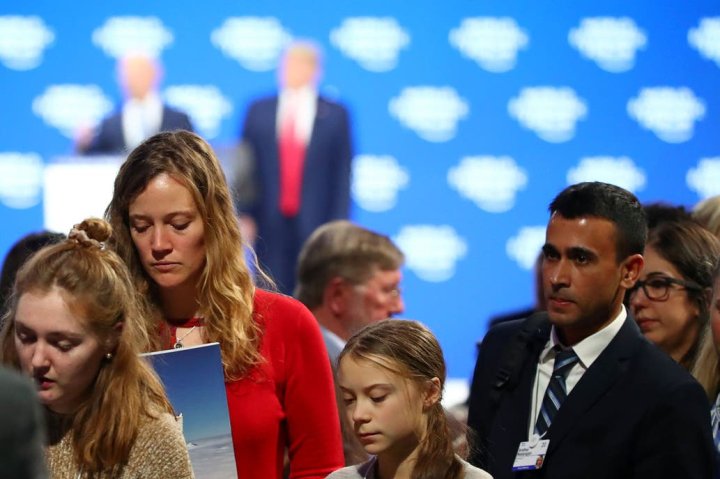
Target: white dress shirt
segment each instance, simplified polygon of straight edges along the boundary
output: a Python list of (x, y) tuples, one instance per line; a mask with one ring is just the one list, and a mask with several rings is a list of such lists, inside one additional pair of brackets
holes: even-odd
[[(579, 360), (571, 369), (566, 378), (566, 390), (568, 396), (587, 370), (614, 338), (621, 328), (627, 316), (624, 305), (621, 305), (621, 309), (618, 315), (607, 325), (602, 329), (584, 339), (572, 347)], [(555, 326), (552, 326), (550, 337), (539, 357), (536, 374), (532, 390), (530, 422), (528, 426), (528, 437), (532, 436), (546, 390), (553, 372), (554, 362), (556, 354), (554, 349), (557, 344), (562, 349), (568, 349), (560, 343)]]
[(279, 139), (281, 130), (288, 112), (294, 108), (296, 116), (296, 120), (295, 128), (296, 138), (300, 140), (306, 145), (309, 143), (317, 110), (317, 100), (318, 96), (316, 91), (309, 87), (303, 87), (298, 89), (285, 89), (281, 91), (279, 97), (276, 130)]
[(130, 150), (134, 148), (147, 138), (160, 131), (162, 119), (163, 104), (159, 97), (156, 93), (149, 93), (145, 98), (141, 100), (133, 98), (129, 100), (123, 105), (122, 114), (122, 125), (125, 142), (126, 147)]

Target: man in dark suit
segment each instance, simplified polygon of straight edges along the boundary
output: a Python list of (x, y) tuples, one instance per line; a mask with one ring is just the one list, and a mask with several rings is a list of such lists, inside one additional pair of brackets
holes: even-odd
[(76, 149), (83, 154), (126, 154), (145, 139), (159, 132), (180, 129), (193, 131), (189, 117), (184, 113), (163, 104), (157, 91), (161, 75), (161, 68), (156, 61), (146, 56), (132, 54), (121, 59), (118, 63), (118, 80), (125, 96), (125, 100), (120, 109), (103, 120), (95, 132), (81, 132), (76, 141)]
[(714, 464), (708, 402), (701, 387), (675, 362), (643, 338), (634, 321), (628, 317), (622, 302), (626, 290), (634, 285), (643, 264), (642, 254), (647, 233), (643, 209), (632, 193), (605, 183), (583, 183), (566, 188), (552, 201), (543, 254), (542, 275), (547, 311), (527, 319), (509, 322), (491, 329), (481, 344), (470, 395), (469, 426), (476, 431), (479, 441), (470, 461), (490, 472), (497, 479), (517, 478), (588, 479), (711, 478)]
[(307, 42), (296, 42), (289, 47), (283, 57), (279, 78), (281, 85), (280, 94), (256, 101), (250, 105), (242, 130), (242, 142), (252, 157), (252, 181), (254, 192), (251, 201), (238, 203), (244, 234), (256, 237), (255, 248), (262, 267), (268, 271), (282, 292), (292, 294), (295, 283), (295, 266), (301, 246), (318, 226), (334, 219), (345, 219), (349, 215), (352, 148), (348, 112), (343, 106), (319, 95), (317, 89), (320, 67), (319, 52), (315, 46)]

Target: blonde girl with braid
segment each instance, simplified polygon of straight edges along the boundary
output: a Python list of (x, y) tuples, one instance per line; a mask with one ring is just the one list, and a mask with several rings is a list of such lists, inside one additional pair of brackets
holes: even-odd
[(489, 474), (468, 464), (454, 453), (452, 439), (441, 402), (446, 375), (446, 369), (442, 351), (436, 338), (426, 327), (415, 321), (387, 319), (366, 327), (350, 338), (338, 358), (338, 384), (342, 394), (346, 414), (366, 452), (373, 457), (363, 464), (342, 468), (327, 477), (334, 479), (492, 479)]

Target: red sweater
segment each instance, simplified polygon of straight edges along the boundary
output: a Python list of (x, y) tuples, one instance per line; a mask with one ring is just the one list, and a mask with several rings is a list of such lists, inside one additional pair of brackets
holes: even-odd
[(328, 474), (344, 465), (342, 443), (331, 369), (319, 327), (313, 315), (299, 302), (291, 298), (257, 289), (254, 300), (254, 318), (262, 327), (261, 355), (266, 361), (240, 380), (226, 383), (227, 396), (238, 475), (240, 479), (282, 479), (284, 452), (287, 445), (290, 459), (290, 478), (325, 478)]

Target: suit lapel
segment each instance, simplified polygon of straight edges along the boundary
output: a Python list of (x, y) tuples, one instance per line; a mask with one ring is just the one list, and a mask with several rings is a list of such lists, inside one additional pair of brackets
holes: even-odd
[(329, 113), (329, 109), (327, 103), (319, 95), (317, 99), (315, 118), (314, 116), (312, 127), (306, 148), (305, 163), (305, 172), (308, 171), (307, 166), (316, 156), (314, 153), (314, 148), (318, 141), (319, 135), (322, 135), (324, 131), (323, 124), (327, 120)]
[(506, 436), (514, 445), (513, 456), (519, 443), (528, 439), (530, 410), (529, 406), (532, 396), (534, 382), (537, 370), (537, 364), (539, 356), (549, 338), (551, 327), (548, 319), (540, 325), (527, 345), (529, 349), (521, 369), (521, 373), (513, 393), (502, 398), (498, 419), (494, 420), (494, 425), (503, 424), (509, 424), (507, 430), (500, 432), (500, 437)]
[(628, 316), (623, 325), (615, 337), (585, 373), (565, 401), (555, 417), (548, 431), (550, 442), (549, 453), (557, 448), (568, 433), (577, 425), (582, 423), (582, 418), (610, 389), (627, 368), (627, 361), (637, 350), (641, 336), (633, 319)]

